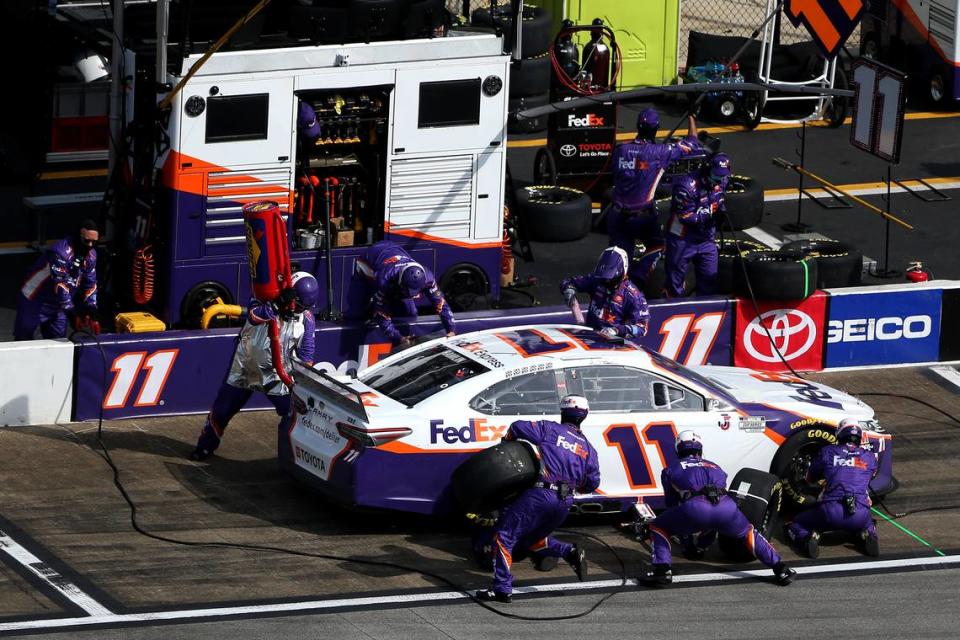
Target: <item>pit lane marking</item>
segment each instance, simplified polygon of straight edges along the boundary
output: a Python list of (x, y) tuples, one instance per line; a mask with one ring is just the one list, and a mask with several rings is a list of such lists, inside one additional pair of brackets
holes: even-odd
[(112, 612), (88, 594), (13, 539), (4, 531), (0, 529), (0, 549), (16, 562), (73, 604), (94, 617), (113, 616)]
[(940, 376), (947, 381), (960, 389), (960, 373), (953, 367), (945, 365), (929, 366), (930, 371)]
[[(53, 619), (23, 620), (0, 624), (0, 633), (45, 629), (147, 624), (158, 622), (250, 617), (264, 615), (296, 614), (313, 611), (324, 612), (362, 608), (388, 609), (392, 607), (435, 603), (439, 601), (466, 602), (470, 597), (459, 591), (442, 592), (384, 595), (256, 605), (99, 615)], [(948, 567), (960, 564), (960, 554), (940, 557), (926, 557), (842, 563), (796, 567), (797, 572), (802, 576), (830, 575), (872, 571), (895, 571), (899, 569)], [(637, 579), (627, 579), (625, 584), (620, 578), (595, 581), (536, 585), (515, 588), (515, 593), (528, 595), (583, 592), (640, 586)], [(761, 579), (770, 577), (770, 569), (704, 573), (674, 576), (674, 583), (693, 585)]]
[[(887, 189), (886, 182), (865, 182), (837, 186), (853, 196), (885, 194)], [(764, 190), (764, 202), (793, 201), (798, 200), (799, 194), (797, 188), (784, 188)], [(937, 178), (925, 178), (925, 181), (941, 190), (954, 189), (960, 188), (960, 177), (939, 177)], [(830, 195), (827, 191), (817, 188), (805, 189), (813, 198), (829, 197)], [(902, 180), (913, 189), (922, 192), (927, 189), (915, 180)], [(891, 193), (906, 193), (907, 189), (894, 185), (890, 189)]]

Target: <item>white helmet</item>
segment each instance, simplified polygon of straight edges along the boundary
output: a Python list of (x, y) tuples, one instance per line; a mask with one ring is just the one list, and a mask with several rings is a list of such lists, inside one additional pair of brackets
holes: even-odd
[(565, 423), (570, 423), (579, 426), (581, 422), (585, 419), (589, 411), (589, 404), (585, 397), (577, 395), (566, 395), (560, 402), (561, 421)]
[(678, 434), (675, 442), (675, 446), (678, 456), (683, 456), (682, 451), (695, 453), (701, 456), (703, 448), (703, 442), (701, 436), (693, 430), (684, 430)]

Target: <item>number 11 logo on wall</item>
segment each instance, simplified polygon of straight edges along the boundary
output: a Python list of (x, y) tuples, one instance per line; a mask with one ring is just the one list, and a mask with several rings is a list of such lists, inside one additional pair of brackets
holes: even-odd
[(906, 95), (906, 74), (870, 59), (860, 57), (852, 65), (853, 82), (855, 86), (851, 133), (852, 145), (893, 164), (899, 164)]

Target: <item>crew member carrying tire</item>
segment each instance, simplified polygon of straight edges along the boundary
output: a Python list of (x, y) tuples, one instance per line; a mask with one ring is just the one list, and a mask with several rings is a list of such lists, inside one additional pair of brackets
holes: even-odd
[(315, 323), (313, 309), (319, 301), (319, 286), (314, 276), (305, 272), (293, 273), (290, 287), (283, 290), (277, 302), (251, 301), (246, 322), (240, 332), (228, 375), (219, 390), (199, 436), (195, 449), (188, 457), (198, 462), (210, 458), (219, 445), (229, 422), (243, 407), (255, 391), (264, 393), (280, 417), (278, 429), (281, 433), (286, 432), (290, 411), (290, 391), (275, 370), (271, 342), (269, 325), (276, 320), (279, 324), (279, 337), (284, 364), (291, 362), (294, 354), (309, 367), (313, 365), (315, 354)]
[(493, 545), (494, 578), (492, 588), (478, 591), (476, 597), (481, 600), (509, 603), (512, 599), (512, 555), (515, 548), (526, 549), (535, 556), (564, 558), (571, 566), (581, 581), (588, 575), (585, 551), (578, 546), (556, 540), (549, 535), (566, 519), (573, 501), (573, 492), (591, 493), (600, 485), (598, 453), (580, 431), (580, 425), (590, 410), (584, 397), (569, 395), (560, 401), (561, 423), (546, 420), (513, 422), (505, 435), (506, 440), (526, 440), (539, 448), (541, 462), (539, 479), (502, 510), (497, 522)]
[(669, 297), (680, 297), (684, 295), (686, 273), (692, 261), (694, 265), (696, 274), (696, 291), (698, 295), (714, 295), (717, 291), (718, 265), (718, 248), (715, 242), (717, 217), (725, 212), (724, 194), (727, 180), (730, 175), (730, 159), (725, 153), (717, 153), (711, 158), (709, 166), (700, 180), (687, 175), (679, 178), (674, 186), (671, 204), (671, 215), (667, 225), (666, 242), (666, 292)]
[(585, 323), (607, 337), (617, 336), (637, 339), (647, 334), (649, 315), (647, 302), (643, 294), (627, 276), (627, 253), (619, 247), (608, 247), (602, 253), (593, 273), (565, 278), (560, 285), (567, 306), (574, 306), (577, 291), (589, 293), (591, 299)]
[(418, 263), (406, 251), (390, 241), (382, 241), (372, 245), (367, 251), (363, 259), (357, 261), (357, 270), (368, 279), (375, 289), (371, 297), (371, 317), (395, 345), (406, 346), (412, 343), (414, 336), (402, 334), (393, 323), (392, 316), (398, 312), (413, 318), (418, 317), (416, 299), (423, 296), (428, 299), (439, 316), (448, 337), (455, 335), (455, 321), (451, 310), (430, 271)]
[[(688, 138), (677, 143), (656, 143), (656, 136), (659, 126), (659, 113), (648, 107), (638, 114), (636, 137), (634, 141), (618, 145), (615, 149), (612, 160), (614, 187), (611, 208), (607, 215), (607, 228), (610, 246), (617, 246), (626, 251), (630, 263), (629, 276), (642, 291), (646, 279), (654, 269), (662, 254), (664, 245), (663, 231), (658, 220), (655, 198), (657, 187), (665, 171), (671, 163), (699, 149), (696, 126), (693, 116), (689, 117)], [(644, 254), (635, 260), (634, 255), (637, 239), (644, 243)]]
[(649, 526), (652, 540), (652, 566), (645, 576), (647, 584), (657, 587), (665, 587), (672, 583), (671, 556), (671, 535), (681, 535), (687, 555), (697, 555), (697, 551), (710, 545), (717, 533), (739, 539), (751, 554), (772, 569), (777, 583), (783, 586), (790, 584), (797, 573), (782, 562), (780, 555), (739, 510), (735, 501), (726, 493), (727, 475), (718, 465), (702, 458), (702, 438), (695, 432), (687, 430), (680, 433), (676, 440), (676, 449), (679, 460), (663, 470), (661, 480), (667, 507)]
[(838, 426), (836, 434), (838, 444), (823, 447), (810, 465), (807, 475), (809, 481), (823, 480), (824, 489), (817, 505), (797, 515), (795, 519), (786, 525), (787, 535), (793, 544), (812, 558), (818, 557), (820, 533), (826, 531), (847, 531), (857, 533), (857, 540), (866, 556), (879, 556), (878, 535), (870, 513), (869, 483), (878, 471), (878, 462), (875, 454), (861, 446), (862, 429), (858, 421), (852, 418), (845, 418)]

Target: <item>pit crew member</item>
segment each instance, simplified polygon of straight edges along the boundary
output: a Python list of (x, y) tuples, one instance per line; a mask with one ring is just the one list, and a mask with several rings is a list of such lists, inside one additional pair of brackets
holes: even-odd
[(94, 247), (99, 238), (96, 222), (88, 219), (82, 222), (76, 234), (72, 234), (50, 246), (32, 267), (20, 290), (14, 329), (14, 340), (33, 340), (38, 327), (43, 338), (50, 339), (66, 337), (69, 322), (76, 329), (85, 328), (99, 334), (99, 323), (95, 320), (97, 309), (97, 280), (96, 271), (97, 253)]
[(219, 446), (229, 421), (240, 411), (255, 391), (264, 393), (281, 418), (277, 429), (285, 431), (289, 418), (290, 392), (275, 371), (270, 343), (269, 326), (272, 321), (278, 320), (282, 355), (285, 363), (291, 362), (295, 353), (298, 359), (310, 367), (314, 363), (315, 337), (315, 321), (313, 310), (319, 300), (319, 286), (314, 276), (305, 272), (295, 272), (292, 277), (292, 286), (283, 290), (278, 303), (251, 301), (246, 321), (240, 332), (229, 372), (219, 390), (199, 436), (195, 450), (189, 456), (191, 460), (200, 461), (208, 459)]
[(836, 435), (838, 444), (823, 447), (812, 462), (806, 476), (810, 481), (823, 480), (824, 488), (817, 505), (799, 514), (786, 526), (787, 534), (792, 543), (813, 559), (819, 555), (820, 531), (847, 531), (855, 533), (864, 553), (870, 556), (879, 556), (879, 544), (877, 532), (870, 513), (869, 483), (878, 471), (878, 461), (874, 453), (860, 446), (862, 438), (862, 428), (856, 419), (846, 418), (839, 423)]
[(509, 603), (512, 598), (512, 555), (515, 549), (527, 550), (536, 556), (564, 558), (571, 566), (581, 581), (588, 575), (585, 551), (578, 546), (556, 540), (549, 536), (566, 518), (573, 501), (573, 491), (590, 494), (600, 485), (598, 453), (579, 430), (590, 409), (584, 397), (569, 395), (560, 401), (561, 423), (546, 420), (513, 422), (507, 432), (505, 440), (523, 439), (539, 447), (541, 462), (540, 477), (534, 486), (526, 490), (502, 510), (497, 522), (493, 545), (494, 575), (492, 588), (476, 592), (477, 599)]
[(455, 321), (451, 310), (429, 270), (418, 263), (406, 251), (390, 241), (382, 241), (370, 246), (363, 259), (357, 261), (357, 270), (370, 281), (375, 289), (371, 299), (371, 317), (395, 345), (406, 346), (412, 342), (414, 335), (403, 335), (394, 324), (392, 318), (396, 313), (415, 318), (418, 314), (416, 300), (422, 296), (429, 300), (439, 317), (448, 337), (455, 335)]
[(717, 153), (711, 159), (706, 175), (699, 180), (690, 176), (679, 177), (674, 185), (671, 203), (671, 214), (667, 224), (665, 273), (666, 277), (666, 292), (669, 297), (682, 297), (685, 291), (685, 276), (692, 261), (696, 272), (696, 291), (698, 295), (711, 295), (717, 292), (718, 248), (715, 241), (717, 216), (725, 211), (724, 194), (730, 171), (730, 162), (727, 154)]
[(649, 321), (649, 312), (647, 302), (643, 294), (627, 276), (628, 256), (622, 248), (614, 246), (603, 251), (592, 274), (569, 277), (563, 280), (560, 286), (567, 306), (571, 306), (578, 291), (588, 293), (591, 301), (586, 319), (586, 324), (603, 334), (612, 337), (640, 338), (646, 334)]
[[(663, 174), (671, 163), (699, 149), (696, 126), (693, 116), (689, 117), (688, 138), (676, 143), (657, 143), (656, 136), (659, 126), (659, 113), (654, 109), (648, 108), (638, 113), (636, 138), (631, 142), (618, 145), (614, 151), (612, 162), (614, 187), (611, 207), (607, 215), (607, 229), (610, 245), (619, 247), (626, 251), (630, 263), (629, 276), (641, 290), (660, 259), (664, 246), (664, 238), (655, 203), (656, 191)], [(634, 256), (637, 239), (644, 244), (644, 253), (638, 259)]]
[(649, 526), (652, 542), (652, 566), (645, 576), (645, 581), (652, 586), (664, 587), (672, 583), (671, 556), (671, 536), (682, 536), (686, 554), (696, 556), (713, 541), (716, 533), (740, 539), (750, 552), (773, 571), (778, 584), (786, 586), (794, 579), (796, 572), (785, 565), (776, 551), (739, 510), (735, 501), (726, 494), (727, 475), (718, 465), (702, 458), (702, 438), (695, 432), (685, 429), (676, 438), (676, 449), (679, 460), (663, 470), (661, 478), (667, 507)]

